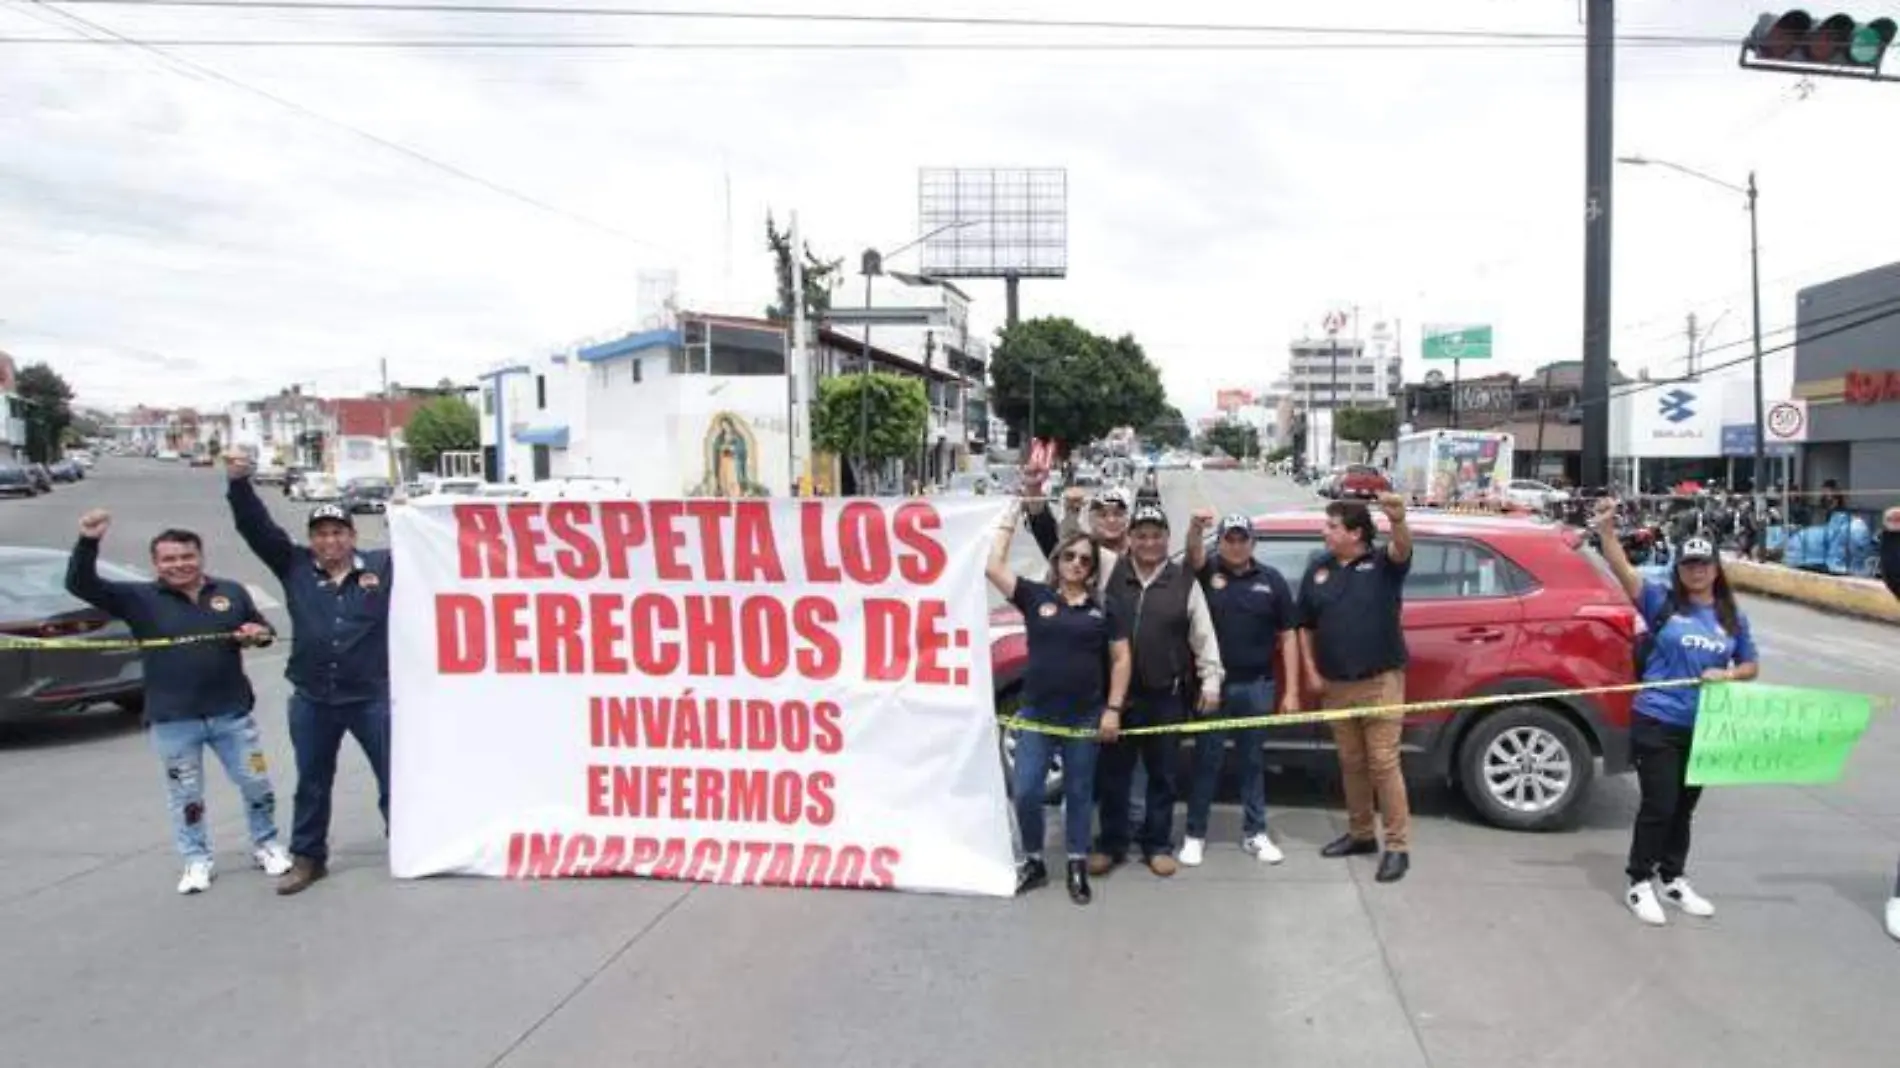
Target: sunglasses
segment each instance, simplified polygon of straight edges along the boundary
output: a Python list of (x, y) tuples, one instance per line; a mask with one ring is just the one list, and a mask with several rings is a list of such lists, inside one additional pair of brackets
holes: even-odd
[(1064, 552), (1060, 556), (1060, 561), (1065, 562), (1089, 563), (1092, 558), (1091, 554), (1081, 551)]

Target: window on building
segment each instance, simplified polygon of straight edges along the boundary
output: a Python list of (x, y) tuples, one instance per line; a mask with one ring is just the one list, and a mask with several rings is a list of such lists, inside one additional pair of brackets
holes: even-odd
[(785, 374), (786, 365), (785, 336), (777, 331), (714, 324), (710, 331), (711, 353), (710, 357), (711, 373), (715, 375), (746, 376), (772, 376)]
[(536, 397), (537, 409), (545, 410), (547, 406), (546, 399), (546, 381), (544, 375), (536, 375)]
[(495, 395), (493, 387), (489, 387), (482, 390), (482, 411), (484, 415), (494, 415)]
[(643, 360), (638, 357), (630, 361), (630, 372), (632, 384), (640, 384), (643, 380)]

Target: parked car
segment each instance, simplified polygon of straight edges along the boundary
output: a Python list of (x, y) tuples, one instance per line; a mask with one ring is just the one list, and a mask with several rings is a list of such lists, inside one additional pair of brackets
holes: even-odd
[(411, 496), (416, 497), (439, 496), (474, 496), (479, 495), (484, 484), (480, 478), (461, 478), (429, 477), (425, 476), (411, 489)]
[(84, 471), (76, 464), (69, 460), (60, 460), (46, 466), (51, 479), (56, 483), (75, 483), (84, 479)]
[(1332, 496), (1341, 499), (1371, 499), (1391, 490), (1391, 482), (1378, 468), (1364, 464), (1352, 464), (1343, 469), (1337, 477)]
[(84, 470), (91, 470), (96, 464), (96, 458), (91, 451), (83, 449), (76, 449), (68, 452), (67, 458)]
[(307, 472), (290, 487), (289, 496), (294, 500), (309, 502), (318, 502), (339, 501), (342, 496), (342, 491), (334, 479), (320, 472)]
[(33, 497), (38, 495), (40, 491), (39, 486), (24, 466), (9, 464), (0, 464), (0, 497)]
[[(137, 650), (37, 650), (30, 648), (0, 650), (0, 722), (31, 719), (78, 710), (99, 702), (113, 702), (134, 713), (142, 709), (143, 679)], [(107, 639), (132, 637), (127, 626), (68, 594), (63, 587), (69, 553), (61, 550), (0, 546), (0, 637), (34, 640), (81, 637)], [(150, 576), (103, 561), (97, 566), (102, 577), (116, 581), (149, 581)]]
[[(1644, 626), (1634, 606), (1579, 531), (1559, 524), (1522, 518), (1420, 513), (1413, 515), (1414, 562), (1405, 587), (1403, 617), (1408, 647), (1407, 700), (1423, 702), (1629, 685), (1635, 680), (1633, 646)], [(1544, 830), (1566, 827), (1579, 815), (1597, 775), (1627, 772), (1631, 694), (1543, 697), (1408, 716), (1402, 758), (1408, 779), (1451, 783), (1461, 789), (1484, 820), (1507, 829)], [(1257, 559), (1280, 570), (1296, 588), (1310, 558), (1322, 549), (1322, 511), (1271, 514), (1255, 520)], [(992, 670), (999, 713), (1015, 708), (1027, 651), (1019, 614), (1006, 606), (992, 615)], [(1269, 765), (1337, 767), (1329, 728), (1318, 723), (1273, 729), (1266, 734)], [(1059, 768), (1046, 786), (1059, 797)], [(1013, 738), (1005, 738), (1005, 761), (1013, 754)]]
[(342, 492), (342, 505), (352, 514), (374, 513), (379, 514), (386, 512), (388, 503), (393, 494), (393, 488), (386, 478), (359, 478), (351, 480)]
[(38, 492), (49, 493), (53, 491), (55, 483), (48, 466), (38, 463), (29, 463), (24, 466), (28, 476), (33, 482)]
[(282, 465), (274, 463), (262, 463), (255, 467), (252, 477), (253, 482), (260, 485), (282, 485), (287, 477), (288, 469)]
[(214, 466), (214, 458), (210, 452), (193, 452), (189, 458), (189, 466), (194, 468)]
[(1514, 479), (1506, 486), (1506, 499), (1509, 504), (1541, 512), (1555, 505), (1560, 505), (1569, 500), (1569, 494), (1546, 483), (1531, 479)]

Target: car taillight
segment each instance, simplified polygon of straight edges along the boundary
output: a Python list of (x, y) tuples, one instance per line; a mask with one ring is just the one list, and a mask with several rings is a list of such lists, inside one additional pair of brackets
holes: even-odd
[(1576, 612), (1577, 618), (1603, 621), (1608, 623), (1624, 637), (1634, 640), (1638, 635), (1642, 627), (1641, 617), (1632, 606), (1606, 605), (1583, 605)]
[(105, 620), (77, 619), (58, 621), (39, 621), (0, 625), (0, 634), (17, 637), (42, 640), (80, 636), (94, 632), (105, 626)]

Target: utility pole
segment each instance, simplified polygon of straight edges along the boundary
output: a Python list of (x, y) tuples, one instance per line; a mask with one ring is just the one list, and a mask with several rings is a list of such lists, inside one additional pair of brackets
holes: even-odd
[(788, 369), (788, 493), (798, 495), (801, 488), (799, 453), (800, 417), (804, 406), (801, 402), (800, 390), (805, 381), (805, 372), (808, 366), (805, 347), (807, 326), (804, 289), (805, 283), (802, 261), (798, 215), (795, 209), (791, 214), (788, 239), (791, 247), (793, 337), (790, 347), (790, 365)]
[(1748, 177), (1747, 196), (1750, 224), (1751, 266), (1751, 283), (1753, 306), (1753, 361), (1754, 439), (1754, 457), (1752, 485), (1754, 514), (1758, 518), (1764, 514), (1764, 489), (1766, 478), (1763, 361), (1761, 334), (1761, 289), (1759, 263), (1758, 216), (1757, 212), (1758, 190), (1755, 171), (1751, 170)]
[(1697, 356), (1698, 322), (1697, 317), (1693, 311), (1688, 314), (1686, 332), (1688, 345), (1686, 363), (1687, 370), (1686, 377), (1692, 380), (1697, 376)]
[(393, 487), (398, 481), (398, 471), (394, 446), (391, 407), (391, 398), (387, 358), (383, 357), (380, 361), (382, 386), (383, 433), (386, 456), (387, 476)]
[(1613, 148), (1614, 64), (1614, 0), (1586, 0), (1586, 95), (1585, 270), (1583, 331), (1581, 484), (1588, 490), (1606, 487), (1609, 480), (1609, 396), (1611, 301), (1611, 208)]

